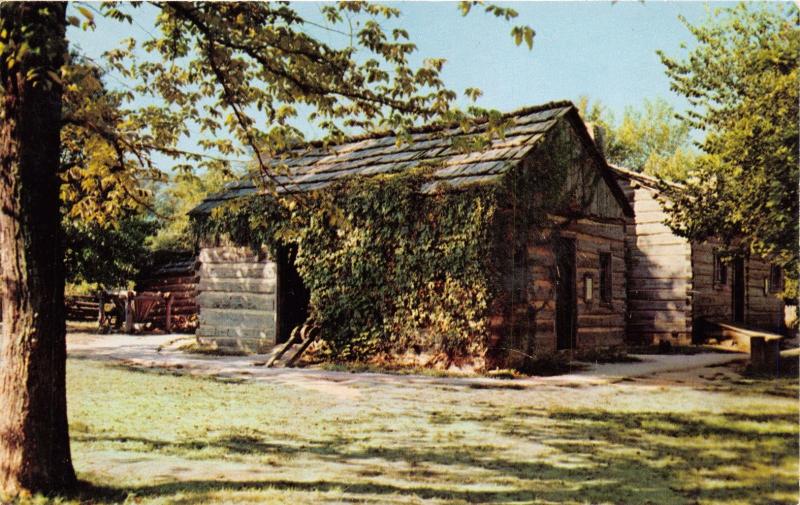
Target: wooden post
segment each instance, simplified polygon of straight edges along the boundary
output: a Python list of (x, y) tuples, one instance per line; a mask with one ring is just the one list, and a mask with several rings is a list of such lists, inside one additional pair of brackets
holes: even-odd
[(98, 300), (99, 304), (98, 311), (98, 326), (101, 331), (104, 329), (106, 321), (106, 316), (104, 307), (105, 303), (105, 293), (101, 289), (98, 293)]
[(751, 367), (754, 372), (761, 372), (765, 370), (766, 339), (762, 336), (755, 336), (750, 338), (750, 350), (751, 354), (750, 361)]
[(779, 346), (780, 340), (776, 338), (765, 341), (764, 366), (765, 373), (776, 374), (780, 371), (780, 350)]
[(165, 331), (170, 334), (171, 331), (171, 318), (172, 298), (168, 292), (165, 296), (166, 301), (165, 318)]
[(128, 291), (125, 303), (125, 334), (133, 334), (134, 324), (133, 315), (134, 317), (133, 302), (134, 294), (132, 291)]

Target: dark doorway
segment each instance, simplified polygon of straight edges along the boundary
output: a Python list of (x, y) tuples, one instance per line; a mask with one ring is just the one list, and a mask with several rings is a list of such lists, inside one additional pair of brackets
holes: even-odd
[(576, 256), (574, 239), (558, 238), (555, 245), (556, 261), (556, 344), (557, 350), (574, 348), (577, 326), (576, 301)]
[(744, 258), (738, 257), (732, 261), (733, 271), (732, 294), (732, 313), (733, 321), (739, 323), (744, 322), (745, 310), (745, 273)]
[(277, 258), (277, 289), (276, 306), (277, 344), (288, 340), (294, 328), (303, 324), (308, 316), (309, 293), (295, 267), (295, 261), (297, 250), (295, 246), (279, 247)]

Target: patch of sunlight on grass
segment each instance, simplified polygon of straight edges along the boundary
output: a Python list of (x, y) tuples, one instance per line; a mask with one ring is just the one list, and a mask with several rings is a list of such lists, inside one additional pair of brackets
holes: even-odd
[[(662, 391), (629, 385), (576, 388), (475, 389), (457, 383), (442, 387), (404, 381), (347, 383), (360, 393), (346, 400), (298, 385), (257, 382), (232, 383), (171, 373), (154, 373), (71, 358), (68, 364), (68, 384), (74, 460), (81, 477), (127, 496), (126, 504), (343, 503), (431, 503), (451, 505), (469, 503), (566, 503), (685, 504), (786, 503), (797, 502), (796, 400), (752, 393), (756, 385), (738, 386), (737, 394), (668, 386)], [(95, 504), (121, 503), (119, 498), (97, 498)]]

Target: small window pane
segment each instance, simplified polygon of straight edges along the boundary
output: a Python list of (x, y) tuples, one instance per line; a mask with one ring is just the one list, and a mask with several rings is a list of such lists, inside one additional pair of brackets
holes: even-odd
[(714, 280), (716, 284), (721, 285), (725, 285), (727, 282), (727, 266), (718, 253), (714, 253)]

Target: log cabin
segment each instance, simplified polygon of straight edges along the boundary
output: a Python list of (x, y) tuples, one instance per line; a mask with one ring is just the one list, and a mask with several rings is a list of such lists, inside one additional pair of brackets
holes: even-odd
[(616, 166), (611, 166), (634, 211), (634, 217), (629, 217), (626, 239), (627, 259), (627, 341), (632, 344), (656, 344), (660, 342), (683, 344), (702, 341), (717, 323), (779, 334), (783, 332), (784, 303), (779, 294), (783, 288), (783, 273), (780, 267), (763, 258), (743, 252), (727, 259), (719, 240), (691, 241), (674, 233), (666, 224), (667, 212), (671, 203), (659, 191), (659, 181), (653, 177)]
[[(572, 102), (554, 102), (505, 114), (506, 126), (502, 134), (477, 151), (465, 152), (455, 148), (456, 139), (466, 133), (457, 127), (423, 128), (411, 132), (411, 142), (401, 141), (391, 133), (354, 138), (331, 148), (312, 143), (280, 163), (290, 173), (278, 176), (277, 194), (319, 191), (342, 177), (397, 173), (423, 165), (438, 167), (422, 192), (457, 191), (477, 185), (500, 184), (518, 191), (499, 212), (505, 231), (497, 235), (513, 245), (506, 261), (502, 261), (502, 303), (493, 303), (489, 315), (485, 361), (487, 368), (518, 366), (525, 356), (620, 346), (624, 344), (627, 307), (625, 245), (627, 223), (633, 219), (632, 207)], [(218, 237), (201, 237), (198, 295), (199, 319), (198, 337), (221, 345), (262, 352), (287, 339), (291, 331), (305, 320), (310, 296), (294, 266), (291, 248), (271, 255), (268, 251), (235, 246)], [(541, 198), (529, 183), (547, 177), (558, 178), (558, 198), (537, 223), (522, 225), (515, 218), (518, 202), (531, 202)], [(258, 193), (258, 183), (244, 179), (209, 197), (191, 212), (192, 219), (206, 219), (213, 209), (233, 200)], [(469, 134), (487, 127), (478, 123)]]

